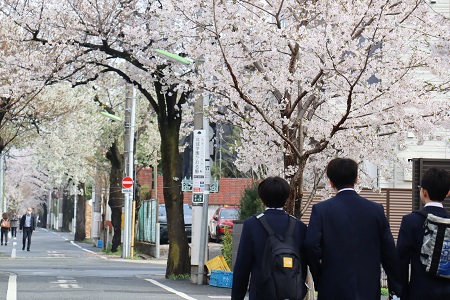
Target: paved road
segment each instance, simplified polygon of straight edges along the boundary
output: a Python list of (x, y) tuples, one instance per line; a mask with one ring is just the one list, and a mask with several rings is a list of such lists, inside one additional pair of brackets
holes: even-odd
[(165, 270), (165, 260), (126, 260), (118, 258), (108, 258), (98, 253), (99, 249), (87, 243), (76, 243), (72, 241), (73, 235), (65, 233), (52, 232), (39, 228), (32, 238), (31, 252), (21, 251), (21, 235), (9, 242), (7, 246), (0, 246), (0, 299), (14, 300), (45, 299), (53, 300), (70, 299), (96, 300), (155, 299), (173, 300), (186, 299), (191, 300), (230, 299), (230, 289), (212, 287), (212, 286), (192, 284), (189, 280), (169, 280), (164, 278)]
[[(0, 299), (13, 300), (70, 300), (82, 299), (87, 300), (162, 299), (167, 300), (178, 300), (183, 299), (194, 300), (230, 299), (230, 289), (201, 285), (192, 284), (189, 280), (171, 280), (165, 279), (166, 260), (134, 260), (109, 257), (99, 253), (99, 249), (87, 243), (74, 243), (72, 234), (48, 231), (44, 229), (38, 229), (32, 238), (31, 252), (21, 251), (21, 235), (9, 242), (7, 246), (0, 246)], [(213, 251), (219, 251), (213, 245)]]

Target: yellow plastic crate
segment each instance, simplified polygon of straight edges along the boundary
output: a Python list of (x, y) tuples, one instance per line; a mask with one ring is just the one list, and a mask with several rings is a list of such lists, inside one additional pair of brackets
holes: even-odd
[(226, 271), (230, 272), (231, 271), (225, 260), (223, 256), (217, 256), (210, 260), (209, 260), (205, 263), (207, 267), (209, 272), (211, 272), (211, 270), (219, 270)]

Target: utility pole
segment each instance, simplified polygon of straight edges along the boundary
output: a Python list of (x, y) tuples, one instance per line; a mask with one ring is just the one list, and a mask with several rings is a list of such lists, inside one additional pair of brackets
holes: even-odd
[(75, 186), (73, 186), (74, 196), (74, 209), (72, 226), (73, 228), (73, 232), (74, 236), (76, 232), (76, 226), (77, 214), (77, 210), (78, 192), (78, 188)]
[(6, 201), (4, 195), (4, 167), (5, 169), (4, 160), (4, 154), (2, 153), (0, 153), (0, 203), (3, 203), (3, 212), (6, 212)]
[(100, 177), (100, 173), (97, 169), (93, 187), (92, 190), (92, 195), (91, 218), (91, 232), (90, 236), (93, 241), (94, 241), (96, 245), (99, 238), (100, 238), (99, 233), (100, 224), (101, 216), (100, 212), (101, 208), (101, 185), (102, 181)]
[[(125, 109), (125, 172), (125, 176), (133, 178), (134, 176), (134, 136), (135, 111), (136, 101), (136, 91), (133, 86), (132, 95), (128, 94), (126, 98)], [(122, 258), (129, 258), (131, 254), (132, 218), (133, 211), (132, 210), (132, 204), (134, 196), (134, 185), (130, 190), (124, 191), (124, 228), (123, 241)]]
[(63, 215), (63, 203), (61, 195), (62, 195), (69, 192), (62, 187), (59, 188), (60, 192), (59, 196), (57, 199), (58, 212), (57, 213), (57, 221), (58, 219), (56, 226), (57, 224), (57, 231), (62, 231)]
[(52, 217), (51, 211), (52, 205), (51, 201), (52, 197), (51, 195), (52, 193), (50, 189), (48, 193), (47, 206), (47, 223), (46, 225), (47, 229), (51, 229), (51, 215)]
[(208, 215), (208, 207), (210, 188), (210, 166), (209, 143), (209, 124), (208, 119), (204, 117), (204, 108), (209, 105), (209, 97), (199, 97), (195, 104), (194, 120), (193, 155), (193, 213), (191, 257), (191, 278), (194, 283), (203, 284), (206, 274), (204, 266), (207, 256), (207, 237)]

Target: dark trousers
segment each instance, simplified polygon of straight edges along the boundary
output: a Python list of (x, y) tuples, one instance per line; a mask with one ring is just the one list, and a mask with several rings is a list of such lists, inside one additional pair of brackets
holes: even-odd
[(31, 243), (32, 229), (31, 227), (24, 227), (23, 230), (23, 249), (25, 248), (25, 244), (27, 239), (28, 239), (27, 246), (27, 250), (31, 249), (30, 248)]
[(3, 244), (4, 239), (6, 244), (8, 241), (8, 234), (9, 228), (1, 228), (1, 244)]
[(17, 233), (17, 227), (11, 227), (11, 235), (12, 237), (16, 237)]

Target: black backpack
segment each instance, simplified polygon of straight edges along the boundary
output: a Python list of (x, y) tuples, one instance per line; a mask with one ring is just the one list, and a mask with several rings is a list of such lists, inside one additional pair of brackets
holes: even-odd
[(261, 273), (259, 285), (260, 289), (261, 300), (302, 300), (306, 294), (307, 289), (302, 277), (302, 269), (300, 263), (300, 253), (293, 238), (293, 234), (296, 223), (296, 218), (287, 215), (289, 219), (288, 227), (284, 235), (275, 234), (265, 218), (264, 213), (260, 213), (257, 217), (269, 235), (265, 245), (263, 256), (263, 263), (261, 267)]

